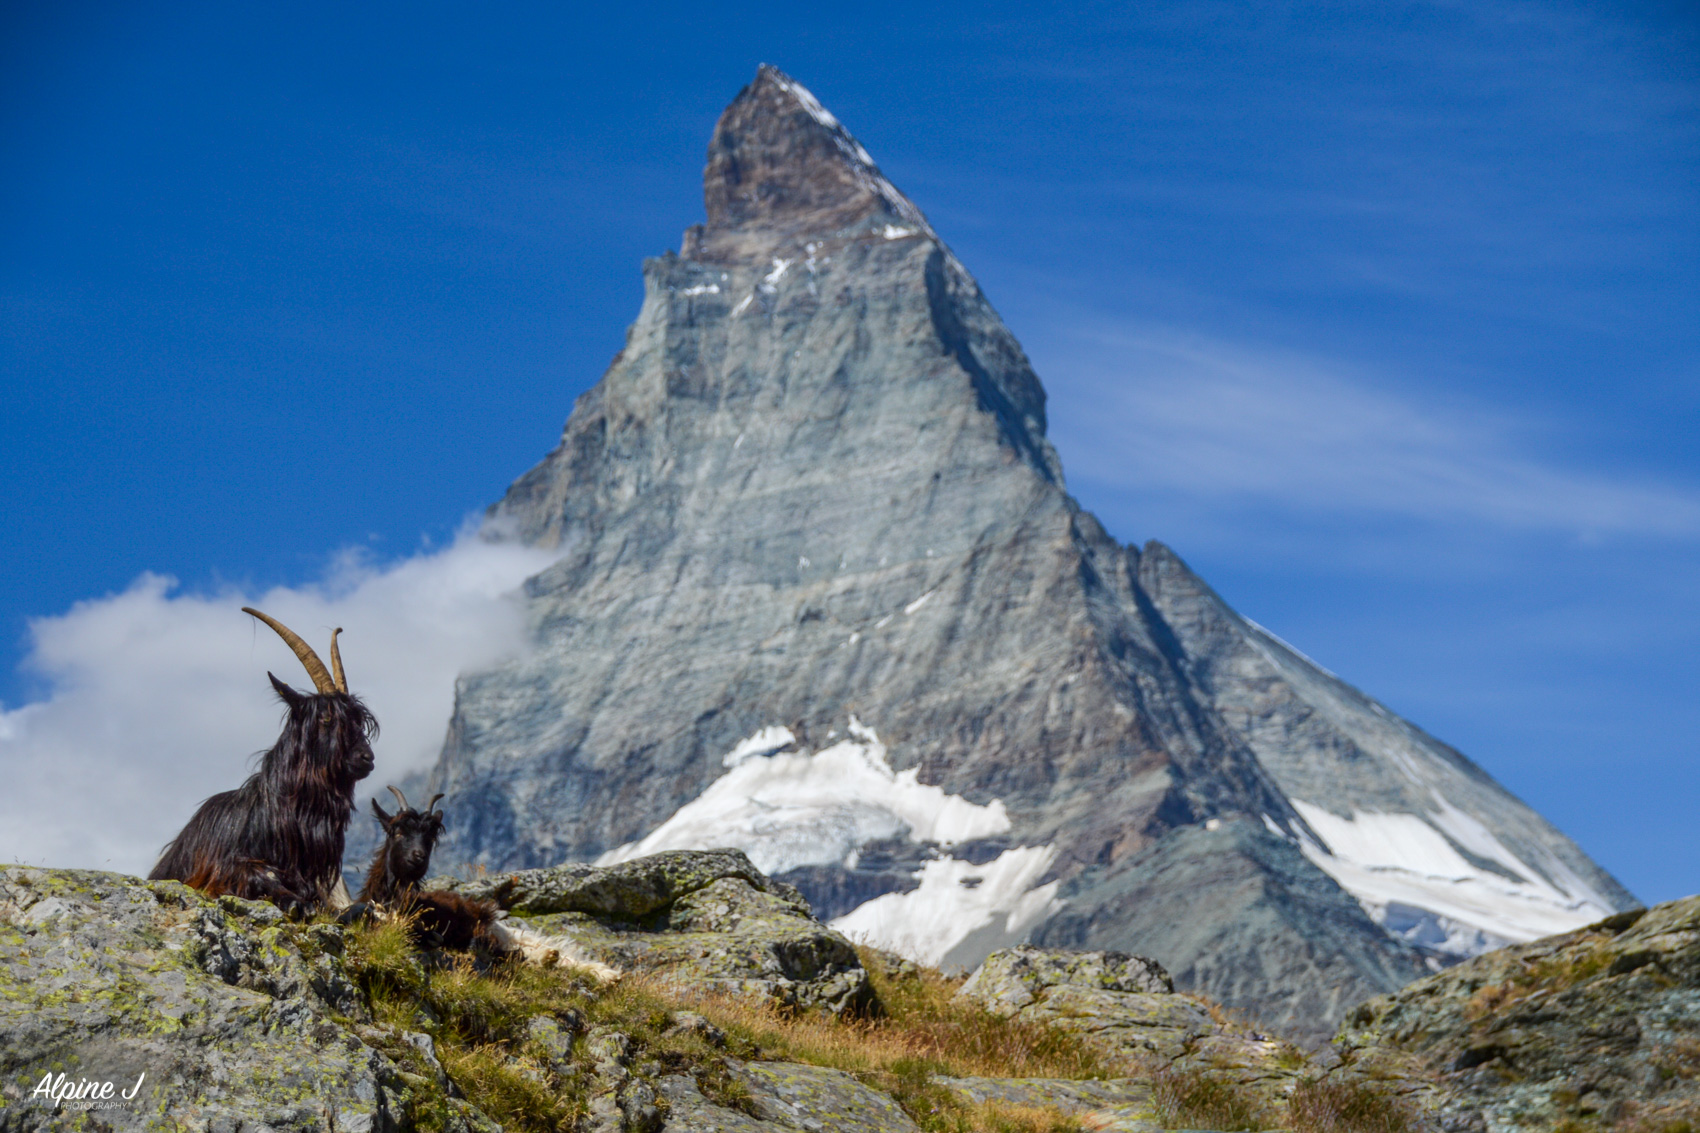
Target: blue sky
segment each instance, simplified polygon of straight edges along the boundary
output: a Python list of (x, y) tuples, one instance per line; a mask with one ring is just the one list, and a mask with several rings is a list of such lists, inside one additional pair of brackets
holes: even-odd
[(1479, 761), (1650, 901), (1700, 891), (1700, 444), (1700, 22), (1687, 4), (1397, 3), (1097, 6), (665, 6), (574, 16), (555, 6), (176, 6), (8, 4), (0, 20), (0, 453), (0, 700), (8, 710), (53, 702), (90, 671), (74, 619), (153, 572), (179, 580), (159, 601), (326, 586), (355, 560), (377, 571), (439, 546), (553, 445), (573, 398), (597, 379), (638, 308), (640, 258), (667, 250), (701, 214), (700, 167), (715, 116), (763, 60), (792, 72), (845, 121), (969, 266), (1035, 360), (1071, 488), (1123, 540), (1169, 542), (1244, 613)]

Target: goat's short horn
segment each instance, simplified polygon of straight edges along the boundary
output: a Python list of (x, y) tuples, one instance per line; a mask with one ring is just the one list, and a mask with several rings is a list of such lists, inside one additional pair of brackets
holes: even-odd
[(349, 691), (337, 641), (337, 637), (342, 631), (342, 627), (338, 627), (332, 631), (330, 646), (331, 673), (337, 691), (345, 694)]
[[(304, 640), (277, 620), (251, 607), (242, 607), (243, 611), (262, 621), (273, 629), (293, 651), (304, 666), (319, 694), (330, 694), (339, 691), (329, 672), (318, 656)], [(333, 635), (333, 657), (335, 655)]]
[(401, 809), (406, 810), (411, 809), (404, 795), (400, 789), (390, 784), (387, 789), (394, 795), (398, 802)]
[(437, 793), (430, 801), (426, 809), (427, 813), (434, 812), (437, 802), (445, 796), (443, 793)]

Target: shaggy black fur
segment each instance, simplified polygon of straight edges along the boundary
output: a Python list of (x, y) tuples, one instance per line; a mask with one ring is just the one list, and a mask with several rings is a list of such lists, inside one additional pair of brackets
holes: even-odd
[(359, 699), (346, 693), (306, 694), (267, 674), (287, 709), (283, 730), (274, 746), (261, 757), (260, 766), (240, 787), (208, 797), (173, 841), (167, 845), (149, 878), (179, 880), (212, 896), (227, 893), (246, 898), (272, 900), (289, 912), (309, 914), (322, 907), (339, 881), (346, 831), (353, 812), (354, 783), (370, 774), (374, 764), (371, 742), (379, 730), (376, 720)]
[(385, 811), (375, 798), (370, 805), (384, 832), (385, 839), (375, 855), (357, 900), (363, 902), (388, 904), (416, 888), (426, 875), (434, 845), (443, 828), (444, 822), (442, 813), (433, 809), (436, 799), (422, 812), (403, 806), (393, 816)]
[(443, 814), (433, 809), (439, 794), (423, 813), (404, 805), (392, 816), (374, 798), (370, 805), (386, 836), (375, 855), (356, 903), (340, 917), (345, 922), (369, 916), (373, 906), (381, 906), (397, 915), (411, 918), (413, 939), (424, 949), (472, 950), (492, 959), (503, 956), (509, 950), (489, 932), (499, 910), (495, 902), (471, 899), (446, 890), (421, 890), (417, 888), (428, 870), (430, 854), (443, 827)]

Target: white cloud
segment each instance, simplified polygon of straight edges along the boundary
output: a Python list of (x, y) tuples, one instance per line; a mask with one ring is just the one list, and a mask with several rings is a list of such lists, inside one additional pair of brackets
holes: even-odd
[(123, 593), (77, 603), (68, 613), (31, 622), (32, 646), (25, 664), (49, 680), (50, 696), (0, 715), (0, 860), (145, 872), (203, 797), (237, 785), (277, 735), (282, 710), (265, 676), (267, 669), (297, 687), (312, 688), (299, 663), (273, 632), (239, 611), (251, 604), (290, 626), (326, 657), (330, 630), (337, 625), (350, 685), (381, 722), (376, 771), (361, 784), (361, 797), (435, 758), (451, 711), (456, 674), (520, 651), (525, 640), (522, 608), (511, 595), (523, 580), (549, 564), (552, 554), (507, 543), (488, 543), (468, 531), (447, 548), (380, 567), (346, 552), (317, 583), (251, 594), (231, 588), (213, 594), (181, 594), (174, 579), (147, 573)]
[(1519, 530), (1555, 530), (1586, 536), (1620, 533), (1689, 537), (1700, 534), (1700, 490), (1612, 477), (1539, 456), (1530, 450), (1531, 422), (1479, 405), (1427, 403), (1392, 392), (1348, 370), (1295, 355), (1251, 350), (1163, 333), (1092, 332), (1075, 337), (1053, 388), (1053, 432), (1070, 480), (1120, 490), (1173, 492), (1207, 502), (1264, 504), (1315, 514), (1371, 514), (1429, 521), (1470, 521)]

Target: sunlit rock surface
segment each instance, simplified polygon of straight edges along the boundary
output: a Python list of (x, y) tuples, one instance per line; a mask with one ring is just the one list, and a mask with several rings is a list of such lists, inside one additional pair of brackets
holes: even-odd
[(1463, 1123), (1476, 1113), (1492, 1133), (1605, 1125), (1637, 1129), (1679, 1129), (1700, 1119), (1700, 896), (1618, 915), (1576, 931), (1493, 951), (1350, 1011), (1338, 1042), (1343, 1053), (1370, 1073), (1431, 1078), (1439, 1084), (1445, 1109)]

